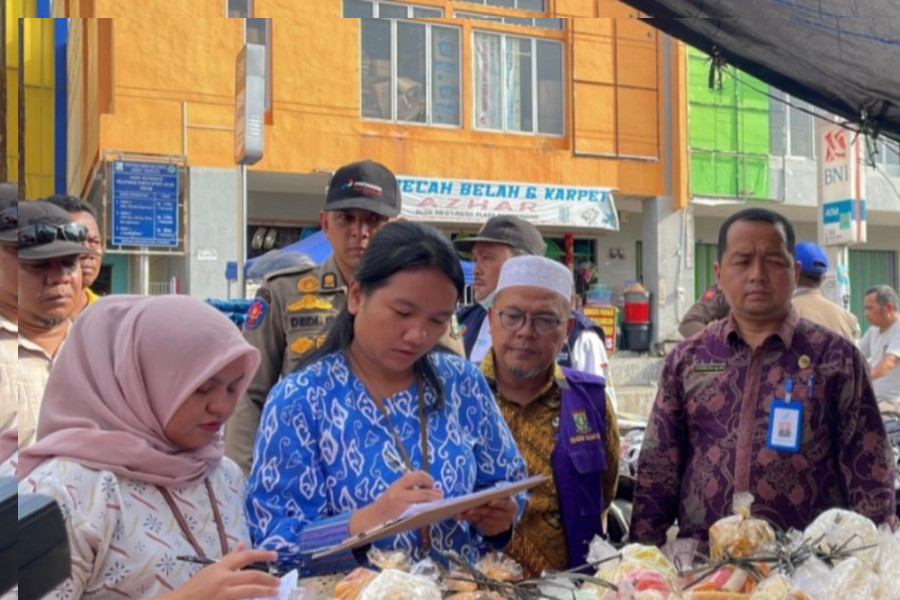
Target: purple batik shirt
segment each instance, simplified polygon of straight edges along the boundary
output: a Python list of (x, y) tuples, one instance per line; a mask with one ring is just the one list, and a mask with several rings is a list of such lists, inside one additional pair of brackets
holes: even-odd
[[(678, 345), (667, 358), (638, 463), (631, 540), (656, 545), (664, 543), (666, 530), (677, 520), (681, 537), (693, 537), (706, 546), (710, 524), (732, 513), (733, 496), (747, 490), (755, 496), (751, 513), (783, 529), (804, 528), (820, 513), (832, 507), (846, 507), (880, 522), (896, 523), (894, 477), (885, 432), (864, 358), (855, 346), (839, 335), (802, 318), (792, 309), (777, 333), (770, 336), (755, 350), (744, 342), (731, 315)], [(793, 400), (802, 404), (802, 428), (798, 452), (777, 451), (767, 447), (770, 406), (775, 398), (784, 399), (787, 378), (794, 378)]]

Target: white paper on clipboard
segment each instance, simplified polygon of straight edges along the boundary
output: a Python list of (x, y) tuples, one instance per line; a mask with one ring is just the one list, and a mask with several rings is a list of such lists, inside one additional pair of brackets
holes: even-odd
[(315, 551), (311, 556), (313, 560), (339, 552), (368, 544), (377, 540), (448, 519), (466, 510), (483, 505), (495, 499), (506, 498), (549, 480), (546, 475), (537, 475), (515, 482), (502, 484), (463, 496), (448, 498), (436, 501), (412, 505), (400, 516), (360, 534), (348, 538), (339, 544)]

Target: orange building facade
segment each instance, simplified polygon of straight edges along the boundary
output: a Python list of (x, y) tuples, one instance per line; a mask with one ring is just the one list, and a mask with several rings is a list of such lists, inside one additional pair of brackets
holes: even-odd
[[(397, 172), (405, 193), (404, 211), (451, 234), (473, 232), (491, 211), (535, 213), (534, 223), (558, 246), (569, 261), (594, 263), (599, 281), (616, 291), (634, 277), (639, 260), (645, 283), (661, 299), (653, 305), (661, 321), (676, 319), (680, 288), (693, 289), (693, 281), (665, 281), (666, 273), (683, 271), (662, 248), (682, 241), (687, 193), (684, 48), (637, 20), (638, 13), (618, 2), (603, 0), (420, 0), (412, 2), (369, 0), (149, 0), (137, 4), (121, 0), (56, 0), (53, 16), (70, 17), (68, 57), (69, 86), (67, 188), (104, 208), (110, 254), (123, 256), (120, 274), (136, 292), (141, 286), (134, 246), (112, 244), (112, 165), (117, 161), (159, 161), (177, 166), (180, 174), (178, 243), (142, 263), (144, 281), (163, 282), (178, 279), (182, 291), (203, 297), (226, 295), (225, 264), (265, 250), (266, 237), (277, 247), (316, 223), (329, 173), (344, 163), (370, 157)], [(242, 213), (242, 180), (234, 159), (235, 59), (246, 40), (266, 44), (267, 79), (263, 158), (246, 170), (246, 221)], [(262, 227), (276, 230), (275, 236), (254, 236)], [(546, 210), (552, 203), (569, 202), (565, 208)], [(581, 210), (598, 201), (599, 213)], [(432, 199), (428, 192), (447, 192)], [(574, 215), (595, 215), (579, 221)]]

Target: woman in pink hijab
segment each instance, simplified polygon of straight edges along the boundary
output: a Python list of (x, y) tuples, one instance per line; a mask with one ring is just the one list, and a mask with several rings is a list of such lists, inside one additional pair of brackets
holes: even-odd
[[(50, 374), (39, 418), (37, 443), (19, 453), (19, 495), (37, 493), (52, 497), (60, 504), (69, 535), (72, 561), (72, 576), (54, 591), (54, 599), (243, 599), (277, 595), (278, 579), (266, 573), (241, 568), (255, 562), (275, 560), (275, 553), (249, 550), (249, 534), (243, 509), (245, 481), (238, 467), (224, 456), (221, 429), (250, 382), (260, 360), (258, 352), (244, 341), (238, 329), (224, 316), (198, 300), (183, 296), (146, 297), (115, 296), (99, 300), (76, 320)], [(183, 556), (222, 560), (207, 568), (178, 558)]]

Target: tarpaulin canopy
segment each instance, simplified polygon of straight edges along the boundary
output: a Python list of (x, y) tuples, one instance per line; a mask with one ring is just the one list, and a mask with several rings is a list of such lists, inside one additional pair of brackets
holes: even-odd
[(900, 140), (900, 2), (896, 0), (622, 0), (627, 4), (649, 15), (645, 20), (655, 27), (793, 96), (855, 123)]
[[(294, 243), (279, 249), (271, 251), (261, 256), (250, 259), (245, 263), (245, 276), (249, 279), (261, 280), (265, 274), (280, 269), (289, 267), (306, 260), (314, 264), (321, 264), (331, 256), (333, 250), (323, 232), (320, 231)], [(473, 282), (473, 264), (468, 261), (460, 260), (467, 286)]]

